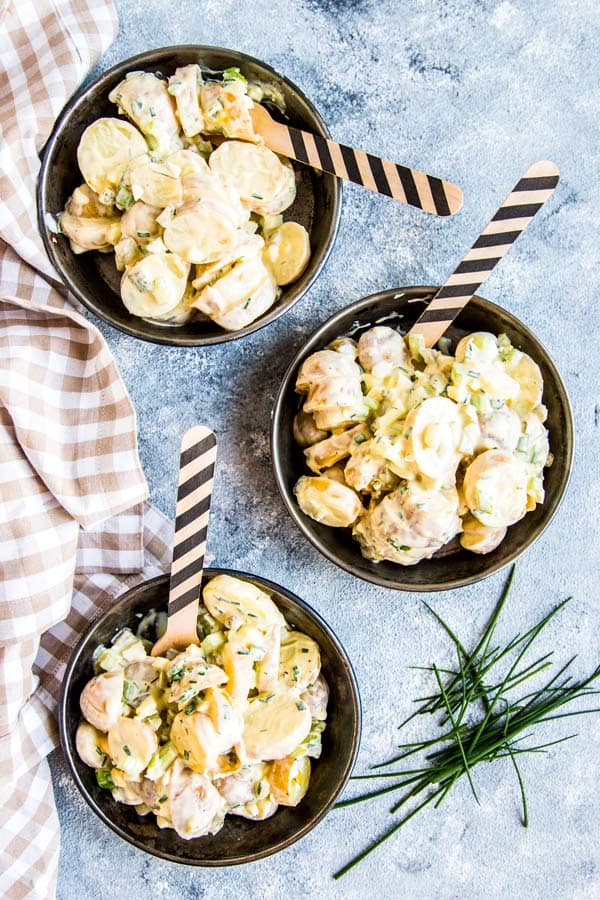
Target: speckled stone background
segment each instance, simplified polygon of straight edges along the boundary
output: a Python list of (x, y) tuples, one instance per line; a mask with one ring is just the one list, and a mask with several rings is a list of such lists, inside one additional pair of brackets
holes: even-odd
[[(522, 317), (549, 348), (570, 390), (577, 429), (576, 461), (568, 497), (549, 529), (519, 564), (514, 595), (503, 625), (505, 635), (526, 626), (567, 593), (575, 598), (543, 640), (560, 662), (577, 652), (577, 670), (590, 670), (600, 659), (598, 424), (600, 419), (598, 174), (600, 33), (594, 0), (346, 0), (204, 0), (119, 0), (120, 32), (102, 67), (142, 50), (172, 43), (212, 43), (239, 49), (263, 59), (296, 81), (316, 103), (337, 139), (450, 178), (463, 186), (466, 205), (453, 220), (435, 219), (353, 186), (345, 187), (340, 233), (325, 271), (302, 302), (277, 323), (245, 340), (213, 348), (182, 351), (140, 343), (101, 324), (137, 408), (141, 454), (153, 499), (167, 514), (174, 512), (174, 467), (181, 430), (197, 421), (210, 423), (219, 435), (220, 455), (209, 546), (216, 563), (258, 572), (300, 592), (333, 625), (353, 660), (362, 693), (364, 724), (359, 770), (388, 756), (397, 740), (396, 724), (406, 716), (424, 681), (409, 665), (449, 659), (449, 646), (417, 597), (362, 584), (325, 561), (294, 529), (275, 490), (270, 466), (268, 432), (271, 405), (288, 360), (317, 323), (353, 299), (389, 286), (438, 282), (448, 274), (525, 167), (540, 157), (555, 160), (563, 175), (552, 202), (490, 279), (484, 293)], [(112, 900), (116, 897), (293, 900), (304, 897), (392, 900), (570, 900), (600, 897), (600, 716), (555, 722), (543, 735), (549, 739), (577, 731), (580, 737), (544, 756), (522, 759), (529, 792), (531, 826), (521, 828), (517, 783), (508, 762), (476, 772), (480, 807), (461, 783), (438, 811), (427, 811), (339, 883), (330, 875), (386, 827), (388, 800), (332, 813), (304, 840), (277, 856), (237, 870), (194, 870), (147, 858), (110, 833), (83, 804), (58, 754), (52, 760), (63, 835), (58, 896), (63, 900)], [(474, 637), (500, 592), (503, 575), (479, 585), (427, 598), (468, 639)]]

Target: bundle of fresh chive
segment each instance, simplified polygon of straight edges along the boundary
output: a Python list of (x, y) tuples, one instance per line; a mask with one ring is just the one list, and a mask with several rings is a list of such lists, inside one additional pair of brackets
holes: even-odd
[[(399, 728), (418, 715), (440, 715), (440, 733), (433, 738), (399, 745), (400, 754), (371, 768), (378, 771), (352, 779), (395, 779), (394, 783), (338, 803), (336, 808), (347, 807), (392, 792), (405, 791), (389, 811), (394, 815), (413, 801), (417, 801), (414, 806), (362, 852), (333, 876), (337, 879), (341, 877), (401, 828), (422, 809), (432, 803), (437, 809), (459, 778), (466, 776), (475, 800), (479, 802), (471, 774), (474, 767), (481, 763), (509, 758), (515, 770), (521, 796), (523, 812), (522, 825), (528, 826), (528, 812), (524, 783), (517, 761), (519, 755), (525, 753), (544, 753), (546, 749), (577, 736), (572, 734), (547, 743), (522, 746), (535, 726), (556, 719), (600, 711), (598, 708), (562, 711), (564, 707), (574, 701), (600, 692), (590, 687), (600, 676), (600, 665), (585, 679), (575, 680), (567, 672), (575, 657), (571, 658), (541, 687), (515, 697), (514, 690), (551, 666), (551, 651), (526, 664), (524, 657), (547, 624), (569, 602), (570, 597), (558, 604), (534, 626), (501, 646), (491, 645), (495, 629), (510, 592), (514, 575), (513, 566), (501, 597), (481, 637), (470, 653), (446, 622), (428, 606), (453, 643), (457, 661), (456, 668), (441, 668), (435, 665), (420, 667), (434, 676), (435, 692), (414, 702), (422, 704)], [(398, 769), (397, 764), (418, 754), (425, 754), (420, 767)], [(497, 675), (500, 662), (504, 661), (505, 670), (501, 676)], [(392, 765), (395, 771), (386, 771)]]

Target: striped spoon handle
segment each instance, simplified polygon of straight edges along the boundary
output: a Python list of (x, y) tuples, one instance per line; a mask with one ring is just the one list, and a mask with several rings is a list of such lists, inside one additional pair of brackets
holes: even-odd
[(152, 656), (162, 655), (170, 647), (184, 649), (191, 644), (199, 644), (196, 627), (207, 538), (207, 532), (217, 450), (216, 437), (212, 430), (204, 426), (193, 426), (182, 436), (173, 551), (170, 579), (167, 631), (152, 647)]
[(518, 182), (452, 274), (437, 292), (408, 334), (423, 334), (426, 347), (433, 347), (490, 274), (553, 192), (559, 181), (559, 172), (554, 162), (540, 161), (529, 167)]
[(463, 199), (461, 190), (457, 185), (409, 167), (392, 162), (373, 155), (275, 121), (263, 106), (255, 104), (251, 112), (254, 130), (262, 136), (267, 147), (279, 154), (363, 186), (373, 191), (439, 216), (449, 216), (458, 211), (462, 205)]

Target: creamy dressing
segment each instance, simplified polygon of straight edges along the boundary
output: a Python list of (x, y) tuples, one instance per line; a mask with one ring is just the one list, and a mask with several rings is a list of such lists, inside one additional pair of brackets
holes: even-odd
[[(433, 555), (458, 535), (464, 548), (477, 553), (492, 552), (512, 525), (544, 499), (543, 469), (551, 460), (542, 399), (543, 387), (540, 369), (530, 357), (513, 347), (507, 337), (481, 332), (465, 336), (457, 346), (455, 355), (425, 348), (422, 339), (412, 336), (407, 339), (388, 325), (379, 325), (362, 332), (358, 341), (343, 337), (305, 359), (298, 374), (296, 386), (304, 401), (295, 426), (312, 477), (301, 476), (294, 490), (302, 512), (319, 522), (334, 527), (351, 527), (365, 557), (410, 566)], [(306, 423), (306, 415), (314, 425), (312, 431)]]

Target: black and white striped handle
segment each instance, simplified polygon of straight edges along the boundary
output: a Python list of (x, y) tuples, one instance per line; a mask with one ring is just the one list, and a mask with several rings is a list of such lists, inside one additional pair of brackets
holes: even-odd
[(494, 216), (451, 275), (435, 295), (408, 334), (423, 334), (427, 347), (433, 347), (490, 274), (553, 192), (559, 181), (559, 172), (554, 162), (540, 161), (529, 167), (499, 208)]
[(167, 631), (153, 647), (152, 655), (162, 655), (168, 647), (184, 648), (193, 643), (198, 643), (196, 625), (207, 540), (208, 525), (217, 451), (216, 435), (209, 427), (195, 425), (183, 434), (181, 446), (173, 553), (170, 578)]
[(420, 171), (309, 133), (289, 127), (295, 159), (381, 194), (391, 197), (400, 202), (439, 216), (451, 216), (462, 206), (462, 193), (456, 185)]
[(267, 147), (280, 154), (363, 186), (373, 191), (439, 216), (449, 216), (458, 211), (462, 205), (463, 199), (461, 190), (457, 185), (409, 167), (395, 163), (308, 132), (275, 121), (264, 107), (256, 103), (252, 110), (253, 128), (263, 139)]

